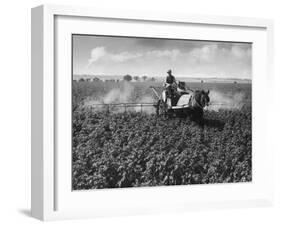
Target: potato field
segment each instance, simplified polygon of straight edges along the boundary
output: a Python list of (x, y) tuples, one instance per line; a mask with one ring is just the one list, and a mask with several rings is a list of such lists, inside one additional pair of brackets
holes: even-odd
[(183, 185), (219, 183), (250, 182), (252, 178), (252, 124), (251, 99), (251, 84), (217, 83), (197, 83), (187, 84), (193, 89), (210, 89), (210, 101), (223, 102), (229, 104), (224, 106), (211, 106), (205, 109), (204, 114), (203, 124), (198, 124), (189, 118), (171, 117), (170, 118), (157, 116), (152, 109), (140, 112), (134, 109), (125, 111), (121, 109), (112, 109), (108, 112), (101, 109), (96, 109), (92, 103), (143, 102), (152, 102), (157, 101), (149, 89), (151, 85), (161, 88), (161, 83), (138, 82), (126, 84), (122, 82), (94, 82), (84, 81), (82, 82), (73, 82), (72, 141), (72, 186), (74, 190), (135, 187), (146, 186)]

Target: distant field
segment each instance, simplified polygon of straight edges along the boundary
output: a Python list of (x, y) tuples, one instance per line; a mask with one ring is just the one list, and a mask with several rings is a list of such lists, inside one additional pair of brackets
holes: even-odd
[[(129, 102), (135, 102), (141, 100), (145, 96), (151, 98), (151, 101), (156, 101), (156, 98), (152, 91), (151, 92), (150, 85), (158, 88), (159, 94), (162, 89), (163, 83), (161, 82), (122, 82), (118, 82), (106, 81), (108, 82), (98, 81), (92, 82), (86, 81), (81, 82), (73, 82), (73, 104), (75, 105), (80, 104), (82, 100), (89, 99), (95, 100), (99, 101), (113, 89), (118, 89), (122, 92), (126, 93), (128, 88), (130, 92), (130, 95), (122, 101)], [(211, 101), (223, 101), (224, 98), (228, 102), (230, 102), (232, 98), (235, 98), (235, 96), (239, 95), (239, 101), (241, 102), (250, 103), (252, 94), (251, 91), (251, 83), (192, 83), (188, 83), (185, 85), (189, 88), (194, 90), (199, 89), (210, 90), (210, 95)]]

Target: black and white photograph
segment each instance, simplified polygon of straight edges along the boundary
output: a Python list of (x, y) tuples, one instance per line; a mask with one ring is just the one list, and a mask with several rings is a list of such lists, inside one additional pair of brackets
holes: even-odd
[(78, 190), (184, 185), (230, 183), (243, 183), (252, 181), (252, 42), (235, 42), (200, 40), (113, 36), (106, 36), (86, 34), (72, 34), (72, 190)]

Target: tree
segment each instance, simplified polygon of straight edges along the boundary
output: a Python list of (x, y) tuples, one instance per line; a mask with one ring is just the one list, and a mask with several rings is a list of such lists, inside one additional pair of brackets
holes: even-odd
[(153, 82), (156, 80), (153, 76), (151, 79), (152, 83)]
[(147, 76), (142, 76), (143, 81), (145, 81), (147, 78)]
[(132, 80), (132, 76), (127, 74), (128, 75), (123, 76), (123, 80), (125, 81), (129, 81), (128, 82)]
[(97, 77), (93, 78), (93, 81), (99, 81), (101, 80)]
[(139, 76), (135, 76), (133, 77), (135, 81), (139, 81)]

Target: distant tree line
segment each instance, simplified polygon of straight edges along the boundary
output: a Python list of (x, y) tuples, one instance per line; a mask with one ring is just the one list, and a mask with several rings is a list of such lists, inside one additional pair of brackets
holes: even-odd
[[(130, 81), (134, 80), (137, 81), (141, 81), (142, 78), (142, 81), (146, 81), (148, 80), (148, 76), (145, 75), (141, 76), (132, 76), (128, 74), (124, 76), (123, 75), (123, 80), (126, 81)], [(154, 81), (156, 80), (153, 76), (152, 78), (151, 76), (150, 81)]]
[[(149, 77), (145, 75), (141, 76), (132, 76), (128, 74), (127, 74), (123, 76), (123, 81), (127, 81), (129, 82), (134, 80), (135, 81), (156, 81), (156, 79), (154, 77), (148, 78)], [(80, 78), (78, 81), (79, 82), (80, 82), (103, 81), (103, 80), (99, 79), (101, 78), (96, 77), (94, 78)], [(118, 82), (121, 80), (117, 79), (118, 80), (112, 79), (108, 79), (104, 80), (104, 82)], [(76, 83), (77, 81), (78, 80), (74, 80)]]

